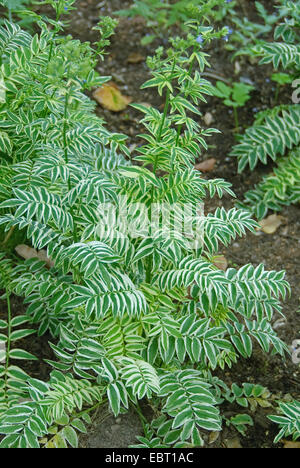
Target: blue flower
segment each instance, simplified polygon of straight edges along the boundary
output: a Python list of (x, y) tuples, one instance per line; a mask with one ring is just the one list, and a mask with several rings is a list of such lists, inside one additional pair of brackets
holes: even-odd
[(223, 40), (227, 41), (229, 40), (229, 36), (233, 33), (233, 29), (232, 29), (228, 27), (227, 28), (227, 33), (223, 38)]
[(200, 35), (196, 38), (196, 42), (200, 43), (199, 44), (203, 43), (204, 39), (203, 39), (202, 35)]
[(226, 0), (226, 3), (231, 3), (232, 0)]
[(67, 11), (69, 9), (66, 7), (64, 7), (64, 10)]

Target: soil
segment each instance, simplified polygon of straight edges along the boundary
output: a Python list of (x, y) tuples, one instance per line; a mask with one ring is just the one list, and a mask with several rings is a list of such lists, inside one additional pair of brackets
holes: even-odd
[[(255, 266), (262, 263), (270, 270), (285, 270), (293, 293), (283, 304), (284, 322), (278, 321), (281, 316), (275, 316), (273, 322), (280, 338), (290, 346), (294, 340), (300, 338), (300, 315), (299, 311), (300, 285), (300, 260), (299, 256), (300, 238), (300, 205), (283, 208), (284, 222), (274, 234), (269, 235), (259, 231), (235, 242), (228, 248), (222, 250), (230, 266), (239, 267), (250, 262)], [(148, 102), (159, 107), (164, 102), (151, 90), (140, 90), (140, 85), (150, 77), (145, 60), (129, 64), (128, 57), (133, 53), (146, 57), (152, 55), (156, 47), (162, 43), (166, 44), (170, 31), (165, 31), (165, 36), (146, 46), (141, 46), (140, 41), (147, 32), (144, 18), (120, 18), (105, 61), (98, 64), (98, 72), (103, 75), (110, 75), (123, 94), (132, 97), (133, 102)], [(270, 172), (272, 165), (258, 165), (254, 171), (246, 170), (241, 174), (237, 174), (236, 159), (227, 156), (235, 143), (233, 114), (217, 98), (209, 98), (207, 103), (201, 106), (202, 115), (209, 111), (214, 119), (211, 125), (222, 132), (211, 137), (209, 150), (204, 152), (198, 162), (212, 157), (217, 160), (214, 170), (205, 175), (210, 178), (223, 178), (231, 183), (238, 199), (242, 199), (244, 193), (260, 181), (263, 175)], [(219, 373), (227, 383), (235, 382), (240, 385), (244, 382), (252, 382), (266, 386), (275, 397), (289, 396), (300, 400), (300, 368), (288, 356), (285, 361), (276, 356), (265, 355), (258, 346), (250, 359), (240, 361), (229, 370)], [(210, 55), (211, 73), (224, 79), (238, 81), (242, 78), (251, 82), (255, 87), (252, 97), (239, 112), (241, 126), (246, 127), (252, 124), (256, 112), (274, 105), (275, 89), (269, 79), (273, 69), (267, 66), (257, 66), (244, 57), (238, 57), (241, 73), (234, 75), (235, 66), (231, 54), (220, 40), (219, 47), (215, 44), (206, 50)], [(133, 410), (116, 419), (107, 412), (95, 414), (88, 434), (81, 439), (81, 446), (87, 448), (124, 448), (136, 443), (136, 436), (144, 434), (137, 414)], [(205, 434), (206, 448), (225, 448), (229, 446), (247, 448), (282, 448), (283, 444), (272, 444), (278, 428), (266, 418), (266, 414), (275, 414), (273, 409), (259, 408), (252, 415), (255, 425), (247, 429), (246, 436), (241, 436), (235, 429), (226, 427), (214, 443), (209, 444)], [(117, 0), (104, 1), (94, 0), (75, 1), (77, 10), (73, 12), (68, 30), (74, 37), (93, 43), (97, 38), (92, 28), (97, 23), (99, 14), (112, 16), (114, 12), (131, 4), (131, 1)], [(108, 130), (125, 133), (129, 138), (129, 145), (140, 144), (138, 134), (142, 132), (139, 113), (129, 106), (125, 111), (114, 113), (97, 106), (96, 111), (106, 121)], [(50, 370), (44, 363), (43, 358), (49, 358), (51, 351), (47, 344), (48, 336), (39, 341), (31, 342), (29, 351), (40, 356), (40, 361), (31, 363), (27, 371), (35, 377), (45, 378)], [(212, 211), (219, 205), (228, 209), (234, 206), (234, 200), (226, 196), (222, 200), (214, 199), (207, 202), (206, 211)], [(253, 1), (238, 1), (240, 14), (256, 20)], [(279, 103), (291, 104), (291, 89), (283, 89), (279, 96)], [(13, 304), (15, 312), (22, 310), (22, 305), (17, 298)], [(244, 410), (230, 407), (231, 416)], [(263, 1), (265, 7), (271, 12), (270, 1)]]

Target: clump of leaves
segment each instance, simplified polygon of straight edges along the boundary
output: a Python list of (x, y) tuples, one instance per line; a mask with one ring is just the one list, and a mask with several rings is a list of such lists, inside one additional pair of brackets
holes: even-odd
[[(206, 140), (216, 129), (202, 129), (194, 116), (200, 116), (199, 106), (214, 89), (201, 75), (208, 62), (202, 47), (209, 41), (227, 34), (227, 27), (217, 33), (193, 20), (187, 37), (171, 39), (169, 49), (160, 47), (148, 62), (152, 76), (141, 88), (156, 88), (164, 101), (163, 110), (138, 104), (133, 105), (143, 114), (144, 144), (130, 155), (124, 135), (110, 133), (93, 113), (94, 105), (82, 91), (104, 84), (109, 78), (98, 77), (93, 68), (95, 57), (89, 45), (58, 36), (61, 26), (59, 17), (52, 30), (38, 17), (41, 33), (33, 36), (8, 22), (0, 30), (0, 49), (6, 96), (0, 108), (1, 150), (1, 224), (7, 231), (21, 229), (35, 251), (46, 250), (48, 263), (36, 258), (24, 260), (0, 256), (1, 289), (6, 289), (8, 311), (0, 341), (8, 345), (1, 351), (0, 382), (0, 433), (4, 435), (0, 447), (78, 446), (77, 433), (84, 431), (90, 412), (107, 401), (114, 416), (132, 406), (139, 410), (139, 401), (144, 398), (155, 401), (157, 409), (163, 416), (141, 443), (145, 446), (157, 446), (156, 430), (163, 439), (162, 446), (201, 446), (201, 430), (220, 431), (222, 427), (221, 389), (226, 384), (214, 378), (212, 373), (252, 354), (254, 341), (265, 351), (283, 356), (288, 349), (272, 328), (273, 312), (281, 313), (281, 302), (289, 290), (284, 271), (266, 271), (263, 265), (221, 270), (212, 262), (220, 248), (258, 225), (243, 209), (218, 209), (204, 216), (202, 208), (206, 197), (234, 195), (228, 183), (222, 179), (206, 180), (194, 166), (202, 148), (207, 148)], [(24, 297), (27, 308), (24, 321), (37, 325), (37, 335), (51, 333), (54, 359), (46, 361), (54, 368), (47, 383), (32, 377), (10, 363), (11, 358), (25, 358), (23, 352), (14, 348), (14, 338), (18, 338), (13, 325), (22, 325), (22, 319), (14, 317), (8, 299), (12, 293)], [(112, 22), (106, 18), (102, 40), (106, 40), (112, 32)]]
[(282, 87), (293, 82), (293, 78), (290, 74), (281, 72), (277, 72), (279, 73), (273, 73), (271, 76), (272, 81), (276, 83), (276, 90), (274, 99), (275, 105), (276, 103), (277, 105), (280, 88), (281, 87)]
[(272, 421), (280, 426), (280, 430), (274, 440), (274, 443), (278, 443), (281, 439), (285, 437), (292, 436), (292, 440), (296, 440), (300, 438), (300, 402), (296, 401), (290, 402), (279, 402), (278, 413), (277, 415), (271, 415), (267, 417)]
[[(259, 219), (265, 217), (269, 209), (279, 211), (283, 206), (300, 201), (299, 154), (300, 131), (299, 133), (300, 111), (298, 103), (298, 91), (291, 89), (291, 94), (294, 105), (278, 105), (258, 114), (253, 125), (248, 128), (238, 144), (232, 150), (231, 155), (238, 159), (238, 169), (241, 173), (248, 164), (252, 171), (260, 161), (266, 165), (270, 158), (278, 163), (271, 175), (265, 177), (254, 189), (246, 193), (244, 202), (242, 205), (254, 213)], [(278, 85), (274, 101), (278, 101), (279, 91), (279, 85), (285, 83), (292, 82), (292, 87), (297, 88), (300, 84), (296, 79), (300, 71), (299, 51), (300, 1), (292, 2), (288, 0), (283, 0), (278, 7), (280, 17), (284, 16), (284, 22), (278, 24), (274, 31), (274, 42), (269, 42), (265, 40), (247, 46), (242, 52), (256, 58), (260, 59), (259, 64), (272, 64), (275, 72), (272, 76)]]
[(239, 82), (233, 83), (232, 87), (227, 85), (221, 81), (217, 81), (216, 85), (213, 91), (213, 95), (223, 100), (224, 105), (228, 106), (233, 108), (235, 127), (236, 129), (240, 128), (238, 115), (237, 108), (244, 106), (246, 102), (250, 99), (250, 92), (255, 89), (254, 86), (245, 83)]
[[(245, 49), (249, 44), (258, 43), (270, 34), (273, 28), (282, 18), (286, 16), (286, 11), (282, 9), (276, 9), (271, 12), (267, 10), (261, 2), (255, 0), (253, 7), (250, 8), (256, 8), (256, 13), (259, 19), (259, 22), (255, 22), (251, 20), (245, 14), (241, 19), (236, 13), (233, 8), (229, 10), (230, 20), (234, 28), (234, 31), (229, 42), (225, 47), (229, 50), (234, 51), (236, 56), (242, 53), (244, 47)], [(268, 3), (274, 3), (273, 1)]]
[(185, 31), (187, 30), (185, 23), (191, 20), (196, 19), (203, 24), (206, 23), (210, 24), (213, 21), (220, 21), (225, 18), (229, 11), (234, 9), (236, 1), (212, 0), (174, 0), (167, 0), (163, 2), (160, 0), (135, 0), (129, 9), (123, 9), (116, 12), (117, 15), (131, 17), (139, 16), (145, 19), (147, 27), (150, 28), (150, 32), (143, 37), (141, 41), (142, 45), (150, 44), (157, 36), (162, 38), (163, 33), (175, 24), (179, 26)]
[[(31, 0), (1, 0), (0, 2), (0, 6), (3, 6), (6, 11), (6, 16), (11, 22), (13, 18), (13, 14), (15, 14), (19, 17), (22, 16), (22, 12), (31, 2)], [(26, 26), (28, 26), (28, 22), (27, 21), (27, 25), (25, 21)], [(24, 26), (24, 20), (22, 23), (23, 23)], [(2, 19), (1, 22), (3, 21)]]

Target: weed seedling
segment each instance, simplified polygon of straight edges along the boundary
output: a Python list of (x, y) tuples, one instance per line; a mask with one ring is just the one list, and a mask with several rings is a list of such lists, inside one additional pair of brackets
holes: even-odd
[(233, 86), (231, 87), (220, 81), (218, 81), (213, 91), (214, 96), (221, 98), (226, 106), (233, 108), (234, 119), (235, 125), (235, 129), (239, 129), (240, 125), (238, 115), (237, 108), (244, 106), (246, 102), (250, 99), (250, 93), (254, 88), (254, 86), (243, 83), (233, 83)]
[(276, 84), (276, 89), (275, 93), (274, 104), (277, 105), (278, 101), (279, 92), (281, 87), (283, 87), (287, 84), (291, 84), (293, 82), (293, 78), (290, 74), (281, 72), (276, 73), (272, 74), (271, 78)]

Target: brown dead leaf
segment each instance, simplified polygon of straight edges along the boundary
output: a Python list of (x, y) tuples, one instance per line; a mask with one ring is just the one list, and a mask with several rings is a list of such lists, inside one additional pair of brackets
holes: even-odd
[(54, 262), (48, 257), (46, 251), (44, 250), (37, 251), (37, 250), (33, 248), (23, 244), (19, 244), (21, 245), (16, 246), (15, 250), (20, 256), (26, 260), (29, 259), (33, 258), (37, 258), (42, 261), (46, 262), (46, 266), (50, 268), (54, 266)]
[(234, 73), (236, 74), (240, 74), (241, 72), (241, 66), (239, 62), (237, 60), (234, 64)]
[(122, 94), (116, 84), (112, 82), (108, 82), (110, 83), (105, 83), (102, 87), (98, 88), (94, 91), (93, 96), (98, 103), (103, 107), (109, 110), (114, 112), (118, 112), (124, 110), (132, 100), (132, 98), (122, 95)]
[(272, 324), (272, 328), (275, 330), (279, 328), (284, 327), (287, 325), (287, 319), (286, 317), (282, 317), (278, 319)]
[(50, 268), (54, 266), (54, 262), (47, 256), (47, 252), (44, 250), (40, 250), (39, 252), (38, 250), (37, 257), (38, 259), (46, 262), (47, 266)]
[(299, 450), (300, 446), (300, 442), (295, 442), (286, 440), (282, 440), (282, 441), (284, 445), (283, 449), (284, 448), (298, 448)]
[(225, 256), (223, 255), (217, 255), (219, 256), (215, 256), (213, 260), (213, 264), (218, 268), (224, 271), (226, 271), (228, 267), (228, 262)]
[(130, 53), (127, 59), (127, 62), (130, 63), (135, 64), (143, 62), (145, 59), (145, 57), (141, 55), (142, 54), (135, 52), (131, 52), (133, 53)]
[(229, 449), (236, 448), (242, 448), (240, 441), (238, 437), (233, 437), (235, 438), (225, 439), (224, 442), (227, 448), (231, 448)]
[(22, 244), (19, 245), (15, 247), (15, 251), (23, 258), (26, 259), (37, 258), (37, 250), (26, 245)]
[(151, 108), (152, 106), (150, 103), (146, 102), (139, 102), (141, 103), (137, 103), (144, 106), (148, 108)]
[(220, 435), (220, 431), (214, 431), (210, 432), (208, 441), (209, 445), (214, 443), (219, 437)]
[(212, 114), (210, 112), (206, 112), (203, 118), (203, 119), (206, 125), (208, 126), (212, 123), (214, 119)]
[(285, 221), (284, 217), (283, 217), (279, 215), (273, 214), (264, 219), (259, 222), (260, 228), (263, 232), (267, 234), (271, 234), (275, 233), (279, 226)]
[(204, 173), (209, 172), (213, 170), (216, 162), (216, 159), (214, 158), (210, 158), (208, 159), (195, 165), (195, 169), (196, 169)]

